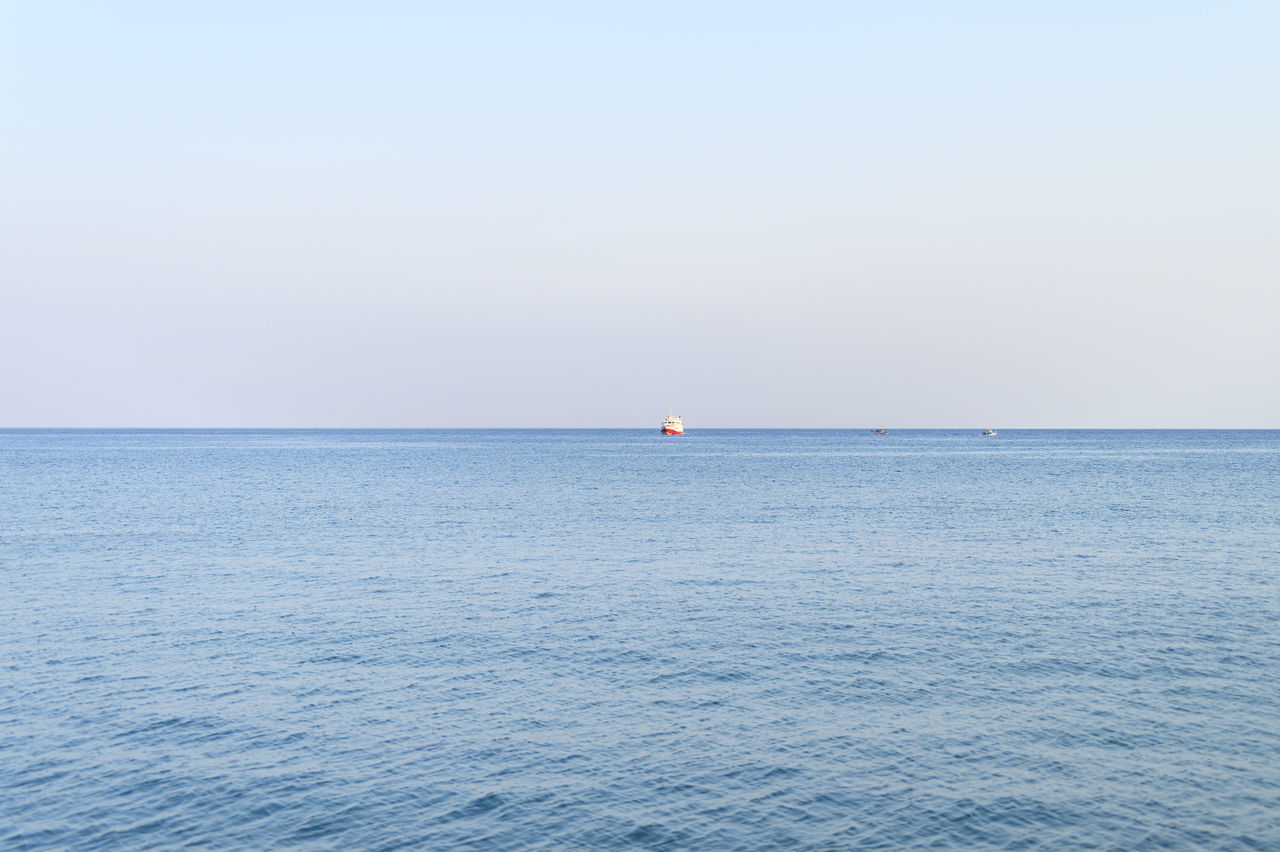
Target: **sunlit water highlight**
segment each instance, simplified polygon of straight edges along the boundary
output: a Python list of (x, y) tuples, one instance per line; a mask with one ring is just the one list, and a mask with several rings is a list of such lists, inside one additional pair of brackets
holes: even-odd
[(330, 431), (0, 432), (0, 849), (353, 848), (813, 848), (1280, 849), (1280, 432), (1015, 432), (983, 439), (974, 431), (692, 431), (679, 439), (638, 431)]

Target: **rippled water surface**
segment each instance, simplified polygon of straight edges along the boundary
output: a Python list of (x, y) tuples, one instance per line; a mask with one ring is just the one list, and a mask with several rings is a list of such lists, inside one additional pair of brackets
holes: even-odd
[(0, 849), (317, 848), (680, 848), (1280, 849), (1280, 432), (916, 432), (699, 430), (677, 439), (639, 431), (320, 431), (0, 431)]

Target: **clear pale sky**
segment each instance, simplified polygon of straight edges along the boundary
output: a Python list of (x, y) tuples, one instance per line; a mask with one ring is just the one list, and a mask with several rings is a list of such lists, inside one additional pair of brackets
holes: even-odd
[(656, 426), (670, 404), (697, 426), (949, 426), (1280, 427), (1280, 2), (916, 3), (157, 3), (7, 1), (0, 15), (0, 426)]

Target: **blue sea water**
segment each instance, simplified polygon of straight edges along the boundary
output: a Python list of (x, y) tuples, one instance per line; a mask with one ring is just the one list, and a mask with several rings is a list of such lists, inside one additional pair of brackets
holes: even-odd
[(1140, 431), (892, 431), (693, 430), (677, 439), (646, 431), (6, 431), (0, 435), (0, 849), (908, 849), (1280, 849), (1280, 433)]

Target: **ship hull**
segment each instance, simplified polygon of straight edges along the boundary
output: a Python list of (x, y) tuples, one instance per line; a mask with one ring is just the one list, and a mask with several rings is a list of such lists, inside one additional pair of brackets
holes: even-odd
[(682, 435), (684, 434), (682, 430), (677, 431), (677, 430), (667, 428), (663, 428), (661, 431), (662, 434), (667, 435)]

